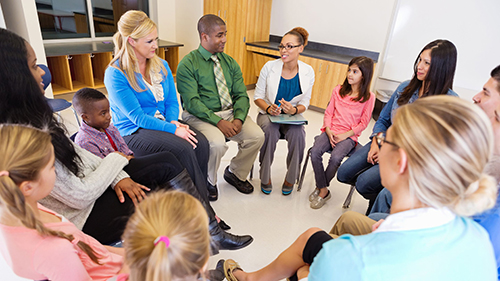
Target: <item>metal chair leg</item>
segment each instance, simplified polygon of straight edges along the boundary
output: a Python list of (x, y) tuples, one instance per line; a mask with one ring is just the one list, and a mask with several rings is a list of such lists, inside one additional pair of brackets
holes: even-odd
[(302, 170), (300, 174), (301, 174), (299, 180), (298, 184), (297, 191), (301, 191), (302, 186), (305, 175), (306, 170), (312, 147), (310, 148), (309, 148), (306, 154), (306, 156)]
[(346, 209), (350, 207), (350, 202), (351, 204), (353, 194), (355, 190), (355, 185), (351, 185), (350, 190), (343, 204), (343, 208)]
[(73, 107), (70, 107), (74, 114), (77, 122), (78, 123), (78, 127), (79, 127), (81, 126), (79, 118), (77, 113)]

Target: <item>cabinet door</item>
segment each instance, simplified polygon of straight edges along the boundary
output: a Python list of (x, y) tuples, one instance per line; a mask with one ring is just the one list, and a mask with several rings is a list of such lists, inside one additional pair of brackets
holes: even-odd
[(330, 99), (333, 89), (338, 85), (343, 83), (345, 79), (348, 65), (335, 62), (327, 61), (329, 62), (325, 62), (325, 67), (322, 79), (322, 92), (318, 100), (318, 107), (326, 109), (328, 103)]
[(313, 69), (315, 73), (315, 82), (313, 86), (311, 96), (310, 105), (318, 107), (320, 107), (320, 100), (322, 91), (323, 75), (325, 65), (325, 61), (322, 60), (309, 57), (300, 56), (299, 59), (304, 62), (310, 65)]
[(203, 10), (204, 15), (207, 14), (213, 14), (219, 16), (220, 16), (221, 7), (222, 3), (221, 4), (222, 0), (204, 0), (204, 12)]
[(226, 22), (227, 34), (227, 41), (224, 52), (234, 58), (238, 64), (242, 67), (243, 63), (245, 48), (246, 50), (245, 41), (246, 24), (247, 10), (246, 11), (247, 4), (247, 0), (222, 0), (223, 3), (221, 11), (221, 18)]

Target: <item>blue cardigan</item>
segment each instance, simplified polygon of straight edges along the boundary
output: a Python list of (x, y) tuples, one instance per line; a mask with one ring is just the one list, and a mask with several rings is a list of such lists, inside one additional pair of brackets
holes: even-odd
[[(105, 72), (104, 81), (109, 97), (113, 123), (118, 129), (122, 136), (130, 135), (140, 128), (163, 131), (174, 134), (177, 126), (169, 121), (177, 121), (179, 116), (179, 106), (173, 76), (167, 62), (162, 60), (168, 74), (161, 72), (163, 79), (161, 83), (164, 94), (164, 100), (157, 102), (151, 90), (146, 86), (140, 73), (136, 73), (136, 78), (139, 86), (147, 90), (140, 92), (135, 91), (129, 82), (124, 72), (118, 68), (109, 66)], [(163, 121), (153, 116), (157, 110), (165, 117), (166, 121)], [(119, 61), (114, 64), (118, 65)]]
[[(392, 120), (394, 116), (393, 112), (394, 113), (399, 106), (397, 103), (397, 101), (403, 92), (405, 88), (410, 84), (410, 79), (401, 83), (392, 95), (390, 99), (382, 110), (378, 119), (373, 128), (372, 134), (370, 137), (371, 140), (378, 132), (386, 132), (388, 128), (392, 125)], [(412, 103), (418, 99), (418, 89), (414, 93), (410, 99), (408, 103)], [(446, 95), (459, 96), (453, 90), (449, 89)]]

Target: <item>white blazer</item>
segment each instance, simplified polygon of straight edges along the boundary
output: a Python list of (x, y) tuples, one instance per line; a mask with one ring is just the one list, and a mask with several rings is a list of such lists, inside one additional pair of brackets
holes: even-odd
[[(254, 94), (254, 100), (262, 99), (269, 104), (274, 104), (279, 86), (283, 65), (281, 58), (276, 60), (267, 62), (261, 70)], [(307, 109), (310, 102), (312, 89), (315, 79), (315, 74), (313, 68), (309, 65), (299, 60), (298, 63), (298, 70), (300, 85), (302, 93), (294, 98), (290, 101), (293, 106), (302, 105)], [(265, 110), (260, 110), (260, 113), (266, 114)]]

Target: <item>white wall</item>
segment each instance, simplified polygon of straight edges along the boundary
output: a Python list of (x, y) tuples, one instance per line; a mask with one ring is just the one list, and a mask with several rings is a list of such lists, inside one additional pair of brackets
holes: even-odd
[[(31, 44), (36, 54), (39, 64), (47, 64), (39, 22), (35, 2), (32, 0), (18, 0), (14, 1), (10, 0), (0, 0), (7, 29), (11, 30), (25, 39)], [(49, 97), (53, 97), (51, 85), (46, 90), (45, 95)]]
[[(198, 47), (199, 43), (199, 39), (197, 31), (197, 23), (199, 19), (203, 14), (203, 0), (156, 0), (158, 1), (152, 0), (150, 3), (150, 15), (152, 19), (156, 21), (159, 30), (159, 38), (166, 40), (185, 44), (179, 50), (181, 60), (189, 52)], [(156, 9), (151, 8), (156, 4)]]
[[(175, 9), (177, 1), (175, 0), (158, 0), (156, 4), (157, 8), (156, 7), (157, 18), (156, 22), (159, 30), (158, 29), (159, 34), (158, 35), (160, 39), (171, 41), (176, 41), (176, 34), (175, 30), (176, 22), (176, 18)], [(153, 12), (150, 6), (150, 14)]]
[(180, 59), (193, 50), (198, 48), (199, 44), (200, 44), (199, 37), (197, 30), (197, 23), (199, 19), (203, 14), (203, 0), (176, 0), (176, 8), (175, 12), (177, 16), (175, 25), (176, 33), (176, 41), (185, 45), (179, 49)]

